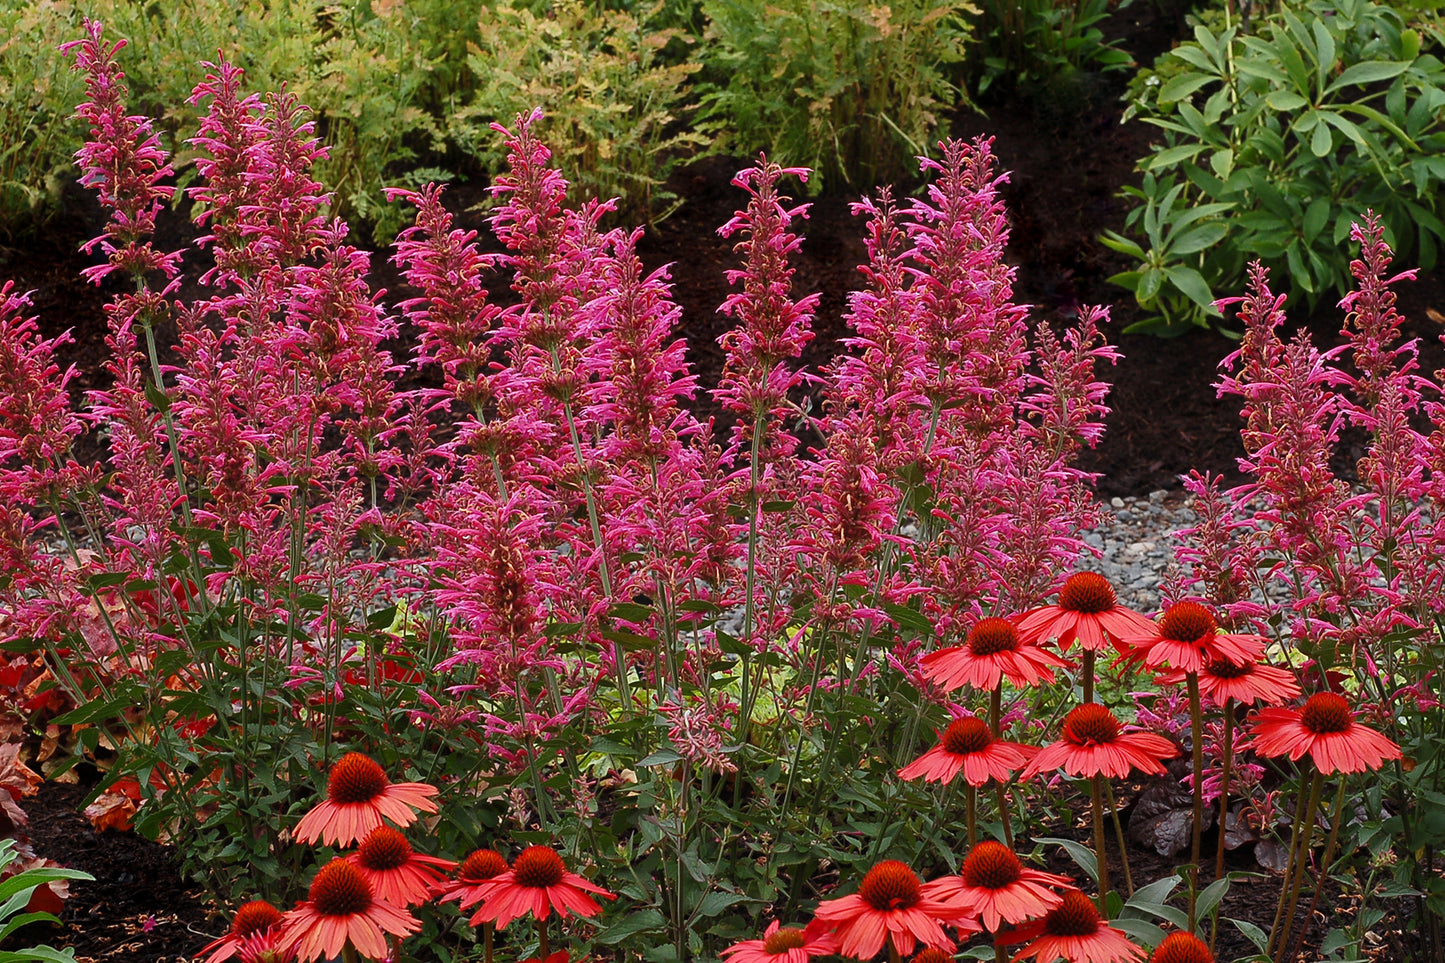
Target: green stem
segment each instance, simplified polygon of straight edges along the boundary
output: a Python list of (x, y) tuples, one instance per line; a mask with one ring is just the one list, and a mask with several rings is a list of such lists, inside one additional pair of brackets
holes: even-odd
[[(1234, 713), (1234, 700), (1227, 697), (1224, 707), (1223, 755), (1221, 792), (1214, 879), (1218, 880), (1224, 877), (1224, 866), (1226, 847), (1226, 831), (1229, 808), (1229, 790), (1231, 774)], [(1209, 944), (1212, 953), (1216, 942), (1218, 924), (1218, 912), (1212, 915)]]
[(1293, 948), (1296, 954), (1302, 948), (1322, 891), (1329, 875), (1329, 871), (1334, 858), (1340, 825), (1343, 821), (1342, 809), (1347, 781), (1345, 773), (1338, 773), (1339, 782), (1331, 812), (1331, 826), (1322, 859), (1320, 863), (1319, 881), (1314, 890), (1311, 901)]
[(1285, 869), (1281, 883), (1280, 895), (1275, 916), (1270, 929), (1270, 935), (1266, 948), (1266, 955), (1269, 956), (1282, 922), (1291, 876), (1291, 871), (1294, 867), (1294, 854), (1299, 842), (1302, 820), (1311, 782), (1302, 776), (1296, 800), (1290, 840)]
[(1102, 795), (1102, 776), (1096, 775), (1091, 778), (1091, 804), (1095, 851), (1098, 871), (1098, 907), (1102, 918), (1108, 919), (1106, 896), (1109, 890), (1109, 882)]
[(1106, 782), (1104, 787), (1111, 816), (1121, 854), (1121, 858), (1124, 876), (1125, 890), (1130, 899), (1134, 894), (1131, 870), (1126, 842), (1116, 802), (1111, 785)]
[(1011, 850), (1014, 846), (1014, 839), (1011, 827), (1010, 808), (1010, 802), (1006, 788), (1003, 783), (995, 782), (996, 796), (1005, 839), (1005, 845)]
[(1196, 927), (1197, 915), (1198, 872), (1201, 854), (1202, 823), (1204, 811), (1203, 802), (1203, 775), (1204, 765), (1202, 708), (1198, 672), (1189, 672), (1185, 675), (1188, 694), (1191, 726), (1193, 783), (1192, 794), (1191, 859), (1189, 886), (1188, 913), (1189, 929), (1192, 933)]
[(1309, 797), (1300, 832), (1300, 843), (1298, 849), (1290, 856), (1295, 869), (1290, 877), (1290, 888), (1288, 904), (1279, 928), (1280, 932), (1275, 951), (1275, 963), (1284, 963), (1293, 917), (1297, 909), (1309, 854), (1313, 828), (1322, 792), (1323, 774), (1316, 768), (1311, 779)]

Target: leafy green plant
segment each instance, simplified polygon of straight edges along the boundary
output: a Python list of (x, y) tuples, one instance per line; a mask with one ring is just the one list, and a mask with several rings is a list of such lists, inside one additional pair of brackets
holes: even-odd
[(1139, 262), (1136, 268), (1113, 277), (1154, 315), (1134, 328), (1169, 333), (1219, 317), (1212, 304), (1216, 292), (1238, 286), (1248, 261), (1257, 258), (1288, 272), (1292, 296), (1306, 298), (1311, 308), (1329, 294), (1343, 295), (1350, 282), (1347, 240), (1351, 224), (1371, 208), (1383, 218), (1388, 241), (1427, 270), (1434, 266), (1445, 228), (1440, 218), (1439, 187), (1445, 176), (1445, 65), (1423, 48), (1426, 35), (1407, 27), (1393, 9), (1362, 0), (1290, 8), (1255, 24), (1257, 35), (1244, 35), (1235, 23), (1218, 32), (1197, 25), (1194, 40), (1171, 51), (1166, 58), (1186, 64), (1158, 85), (1139, 85), (1134, 111), (1164, 132), (1164, 138), (1140, 164), (1142, 184), (1125, 190), (1136, 202), (1127, 222), (1129, 237), (1108, 231), (1103, 243)]
[[(83, 871), (49, 866), (34, 866), (3, 878), (0, 882), (0, 941), (4, 941), (22, 927), (35, 922), (60, 923), (53, 914), (46, 912), (25, 911), (37, 887), (61, 880), (80, 880), (91, 881), (95, 878)], [(73, 949), (58, 950), (47, 945), (42, 945), (16, 950), (0, 950), (0, 963), (73, 963), (75, 958)], [(14, 838), (0, 838), (0, 875), (17, 859)]]
[(505, 159), (498, 151), (491, 123), (507, 123), (539, 106), (544, 113), (542, 128), (582, 190), (602, 198), (618, 198), (618, 213), (625, 219), (655, 220), (670, 212), (674, 196), (662, 187), (674, 165), (707, 145), (710, 138), (686, 125), (693, 111), (691, 78), (701, 69), (699, 63), (680, 61), (675, 51), (691, 47), (695, 38), (680, 29), (654, 26), (665, 10), (661, 2), (626, 11), (597, 11), (579, 0), (565, 0), (552, 6), (547, 17), (535, 14), (530, 3), (512, 0), (481, 8), (477, 42), (472, 44), (466, 61), (476, 93), (452, 117), (451, 135), (491, 174), (501, 170)]
[(968, 17), (978, 12), (970, 0), (905, 0), (884, 6), (856, 0), (834, 3), (709, 0), (702, 7), (710, 20), (705, 56), (711, 79), (704, 88), (702, 121), (720, 137), (720, 147), (743, 154), (765, 151), (769, 156), (814, 169), (813, 188), (835, 182), (868, 184), (912, 175), (912, 157), (925, 153), (945, 114), (967, 96), (957, 84), (958, 68), (973, 37)]
[(1094, 66), (1106, 70), (1124, 69), (1134, 62), (1129, 54), (1107, 42), (1098, 24), (1110, 14), (1110, 0), (984, 0), (976, 56), (983, 68), (976, 90), (980, 94), (1000, 79), (1019, 84), (1041, 81), (1046, 82), (1077, 69)]

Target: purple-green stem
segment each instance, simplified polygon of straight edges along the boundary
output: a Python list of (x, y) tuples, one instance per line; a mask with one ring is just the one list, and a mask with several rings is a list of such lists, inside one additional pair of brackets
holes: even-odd
[(976, 822), (977, 788), (970, 783), (965, 790), (966, 825), (968, 846), (971, 850), (976, 844)]
[(1102, 776), (1096, 774), (1091, 779), (1091, 803), (1098, 882), (1098, 904), (1100, 915), (1104, 920), (1108, 918), (1106, 897), (1109, 890), (1109, 883), (1102, 796)]
[(1342, 819), (1342, 810), (1346, 786), (1346, 778), (1344, 773), (1338, 774), (1339, 782), (1331, 812), (1330, 821), (1331, 825), (1322, 859), (1320, 863), (1319, 882), (1314, 888), (1311, 901), (1293, 947), (1296, 954), (1302, 948), (1322, 891), (1335, 855), (1339, 829)]
[(1126, 898), (1132, 898), (1134, 891), (1131, 870), (1124, 833), (1118, 811), (1118, 807), (1110, 784), (1106, 782), (1104, 786), (1120, 852), (1124, 878)]
[(494, 923), (486, 921), (483, 925), (484, 963), (493, 963), (493, 945)]
[[(1225, 842), (1229, 802), (1229, 789), (1231, 776), (1234, 711), (1234, 701), (1232, 697), (1225, 700), (1224, 709), (1223, 755), (1220, 809), (1218, 820), (1218, 841), (1216, 854), (1214, 880), (1223, 878), (1226, 847)], [(1212, 953), (1216, 942), (1219, 915), (1215, 913), (1211, 922), (1209, 947)]]
[[(996, 797), (1005, 838), (1005, 843), (1011, 850), (1014, 844), (1006, 789), (1002, 783), (996, 783)], [(989, 723), (991, 735), (995, 738), (1000, 738), (1001, 712), (1001, 699), (1002, 677), (992, 691), (990, 697), (990, 712)], [(970, 835), (970, 847), (974, 844)]]
[(1191, 857), (1188, 908), (1189, 931), (1195, 931), (1197, 916), (1198, 871), (1201, 854), (1202, 822), (1204, 810), (1203, 803), (1203, 773), (1204, 765), (1202, 708), (1198, 672), (1187, 672), (1185, 676), (1189, 702), (1192, 744), (1192, 767), (1193, 775), (1192, 798)]
[(1323, 782), (1323, 776), (1316, 767), (1309, 782), (1308, 799), (1295, 828), (1298, 839), (1298, 846), (1292, 846), (1287, 865), (1285, 884), (1281, 890), (1281, 901), (1277, 910), (1275, 930), (1271, 937), (1269, 948), (1276, 963), (1283, 963), (1292, 925), (1293, 916), (1297, 907), (1309, 854), (1315, 818), (1318, 811)]
[(1083, 687), (1083, 702), (1088, 703), (1094, 701), (1095, 663), (1096, 652), (1086, 648), (1083, 653), (1081, 672)]
[(542, 919), (537, 919), (536, 922), (539, 940), (539, 958), (545, 961), (550, 954), (546, 921)]

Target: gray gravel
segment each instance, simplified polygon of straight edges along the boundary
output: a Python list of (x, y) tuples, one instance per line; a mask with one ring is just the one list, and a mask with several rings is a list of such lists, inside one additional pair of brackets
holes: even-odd
[(1102, 505), (1108, 514), (1103, 524), (1084, 533), (1084, 541), (1091, 547), (1102, 552), (1101, 558), (1081, 560), (1081, 567), (1098, 572), (1110, 581), (1123, 605), (1147, 614), (1158, 611), (1160, 604), (1159, 586), (1173, 558), (1174, 540), (1170, 537), (1174, 531), (1194, 525), (1197, 516), (1187, 505), (1188, 495), (1181, 491), (1167, 492), (1159, 489), (1146, 497), (1112, 498)]

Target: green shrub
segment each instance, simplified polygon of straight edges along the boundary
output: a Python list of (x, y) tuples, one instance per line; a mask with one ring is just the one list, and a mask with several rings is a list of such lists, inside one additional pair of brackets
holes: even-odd
[(574, 183), (585, 193), (618, 198), (621, 218), (654, 220), (665, 213), (673, 196), (662, 188), (674, 165), (708, 143), (708, 139), (684, 123), (693, 112), (691, 79), (701, 66), (669, 55), (676, 47), (688, 48), (696, 41), (681, 29), (655, 26), (666, 13), (660, 1), (631, 11), (597, 11), (579, 0), (560, 0), (541, 17), (523, 0), (502, 0), (494, 7), (480, 8), (477, 38), (466, 61), (476, 93), (453, 117), (452, 135), (490, 174), (502, 170), (505, 159), (489, 126), (542, 107), (544, 118), (538, 128), (558, 152), (558, 163), (575, 175)]
[(855, 185), (911, 177), (917, 169), (911, 158), (926, 153), (947, 112), (966, 98), (951, 68), (961, 63), (973, 33), (966, 18), (978, 12), (969, 0), (908, 0), (883, 6), (859, 0), (819, 4), (804, 0), (705, 0), (703, 8), (710, 21), (705, 56), (711, 82), (705, 85), (703, 118), (708, 129), (721, 135), (721, 147), (739, 155), (765, 151), (771, 159), (816, 170), (813, 188), (839, 180)]
[(1217, 33), (1200, 25), (1193, 40), (1169, 52), (1168, 79), (1155, 85), (1141, 84), (1132, 110), (1164, 131), (1164, 138), (1138, 166), (1143, 183), (1125, 192), (1137, 201), (1126, 223), (1132, 238), (1109, 232), (1103, 242), (1140, 262), (1136, 269), (1114, 276), (1154, 316), (1134, 327), (1165, 332), (1219, 317), (1212, 304), (1217, 292), (1238, 288), (1247, 262), (1257, 258), (1289, 277), (1292, 296), (1305, 298), (1312, 309), (1326, 295), (1344, 295), (1350, 282), (1347, 240), (1351, 224), (1372, 208), (1384, 220), (1388, 243), (1429, 271), (1445, 232), (1440, 216), (1440, 185), (1445, 179), (1445, 68), (1393, 9), (1361, 0), (1287, 8), (1255, 24), (1257, 35), (1244, 35), (1234, 23)]
[(1110, 0), (1074, 0), (1067, 2), (1052, 0), (984, 0), (975, 60), (981, 64), (982, 72), (976, 90), (981, 93), (997, 81), (1006, 80), (1014, 83), (1047, 82), (1081, 68), (1097, 65), (1104, 70), (1123, 69), (1133, 64), (1130, 54), (1107, 43), (1098, 24), (1109, 15)]

